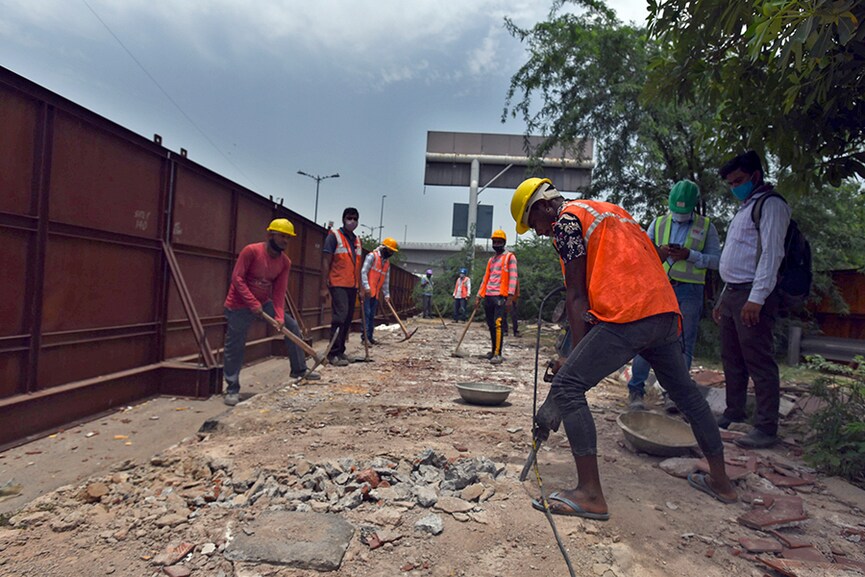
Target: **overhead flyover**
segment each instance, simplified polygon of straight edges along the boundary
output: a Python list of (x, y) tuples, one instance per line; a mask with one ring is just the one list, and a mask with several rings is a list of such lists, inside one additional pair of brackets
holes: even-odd
[(424, 184), (434, 186), (469, 187), (469, 195), (467, 225), (468, 236), (474, 236), (470, 232), (476, 230), (478, 195), (487, 188), (515, 189), (526, 177), (535, 176), (550, 178), (559, 190), (566, 192), (575, 192), (587, 188), (591, 182), (591, 172), (595, 165), (593, 158), (593, 138), (583, 138), (567, 147), (555, 146), (542, 157), (533, 158), (545, 139), (539, 136), (503, 134), (450, 132), (428, 131), (427, 140)]

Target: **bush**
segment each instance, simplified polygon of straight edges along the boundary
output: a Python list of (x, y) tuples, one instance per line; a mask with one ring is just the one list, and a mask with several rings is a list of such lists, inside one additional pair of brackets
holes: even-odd
[(810, 418), (811, 434), (806, 440), (806, 462), (827, 474), (840, 476), (865, 489), (865, 358), (857, 356), (852, 367), (827, 361), (818, 355), (807, 358), (809, 367), (820, 371), (823, 375), (811, 385), (810, 391), (812, 395), (823, 401), (824, 405)]

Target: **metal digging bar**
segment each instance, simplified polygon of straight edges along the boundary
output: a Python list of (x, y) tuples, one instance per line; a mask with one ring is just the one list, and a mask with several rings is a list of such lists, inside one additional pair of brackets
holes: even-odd
[(328, 355), (338, 336), (339, 330), (337, 329), (334, 334), (326, 349), (322, 355), (318, 355), (314, 349), (297, 336), (292, 333), (273, 318), (263, 311), (261, 315), (263, 319), (308, 354), (315, 360), (315, 365), (307, 372), (311, 372), (317, 367), (327, 362)]

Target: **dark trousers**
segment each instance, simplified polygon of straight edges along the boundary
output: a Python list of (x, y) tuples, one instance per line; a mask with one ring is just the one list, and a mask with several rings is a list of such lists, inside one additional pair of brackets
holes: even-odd
[(508, 331), (508, 326), (507, 317), (510, 317), (510, 321), (512, 325), (512, 333), (514, 337), (518, 335), (518, 325), (517, 304), (516, 300), (512, 305), (510, 311), (506, 311), (505, 316), (504, 331), (506, 335)]
[(423, 310), (422, 313), (422, 318), (432, 318), (432, 295), (423, 294), (422, 297)]
[(558, 406), (573, 455), (579, 457), (597, 454), (596, 428), (586, 400), (586, 392), (607, 376), (622, 366), (639, 353), (650, 362), (660, 383), (689, 421), (699, 446), (706, 456), (723, 455), (723, 447), (717, 424), (706, 401), (691, 378), (685, 363), (679, 329), (679, 319), (676, 313), (665, 313), (628, 323), (616, 324), (603, 322), (592, 327), (569, 355), (566, 362), (554, 377), (550, 393)]
[(339, 335), (330, 352), (330, 356), (338, 356), (344, 354), (346, 349), (345, 345), (354, 315), (357, 292), (357, 288), (330, 287), (330, 292), (332, 304), (331, 339), (336, 330), (339, 329)]
[(492, 350), (493, 356), (500, 356), (502, 353), (503, 339), (505, 328), (505, 305), (506, 301), (505, 297), (499, 296), (485, 296), (483, 302), (485, 315), (487, 324), (490, 331)]
[(779, 418), (780, 384), (779, 370), (774, 358), (773, 328), (777, 317), (779, 298), (776, 292), (771, 293), (762, 307), (758, 324), (751, 327), (745, 326), (740, 315), (750, 293), (750, 287), (735, 288), (727, 284), (720, 302), (720, 322), (721, 354), (726, 384), (726, 417), (737, 421), (746, 419), (747, 389), (749, 378), (753, 379), (756, 399), (754, 427), (769, 435), (776, 435)]
[[(223, 374), (227, 385), (226, 394), (237, 394), (240, 389), (240, 381), (239, 376), (243, 363), (247, 333), (250, 325), (257, 320), (261, 320), (248, 307), (236, 310), (225, 309), (224, 313), (227, 320), (227, 327), (224, 352)], [(292, 375), (306, 371), (305, 352), (286, 337), (285, 340), (287, 356), (289, 357)], [(301, 338), (301, 332), (295, 319), (286, 314), (284, 318), (284, 326), (295, 335)], [(275, 313), (272, 301), (268, 301), (262, 307), (265, 313), (274, 318)]]
[(375, 317), (377, 310), (378, 299), (376, 298), (367, 297), (364, 301), (364, 313), (366, 325), (364, 328), (364, 335), (369, 340), (373, 339), (373, 334), (375, 323)]
[(455, 298), (454, 301), (453, 318), (455, 322), (467, 320), (466, 309), (467, 309), (466, 304), (467, 299), (463, 298)]

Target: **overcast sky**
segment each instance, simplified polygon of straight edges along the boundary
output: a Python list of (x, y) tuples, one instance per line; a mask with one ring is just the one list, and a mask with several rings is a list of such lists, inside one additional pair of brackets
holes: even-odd
[[(545, 18), (550, 4), (533, 0), (259, 0), (0, 0), (0, 65), (148, 138), (158, 132), (169, 150), (187, 149), (191, 159), (265, 196), (283, 197), (285, 206), (311, 219), (314, 211), (315, 182), (296, 172), (324, 175), (339, 173), (341, 178), (321, 181), (317, 221), (338, 220), (344, 207), (352, 204), (360, 208), (362, 225), (378, 228), (384, 194), (383, 235), (413, 242), (450, 242), (452, 203), (468, 201), (468, 190), (423, 186), (426, 131), (524, 133), (522, 121), (499, 122), (510, 77), (526, 61), (521, 46), (502, 26), (506, 15), (525, 28)], [(494, 204), (494, 226), (506, 228), (511, 242), (514, 229), (508, 210), (511, 190), (490, 189), (481, 195), (481, 203)], [(622, 21), (645, 21), (646, 0), (609, 0)]]

